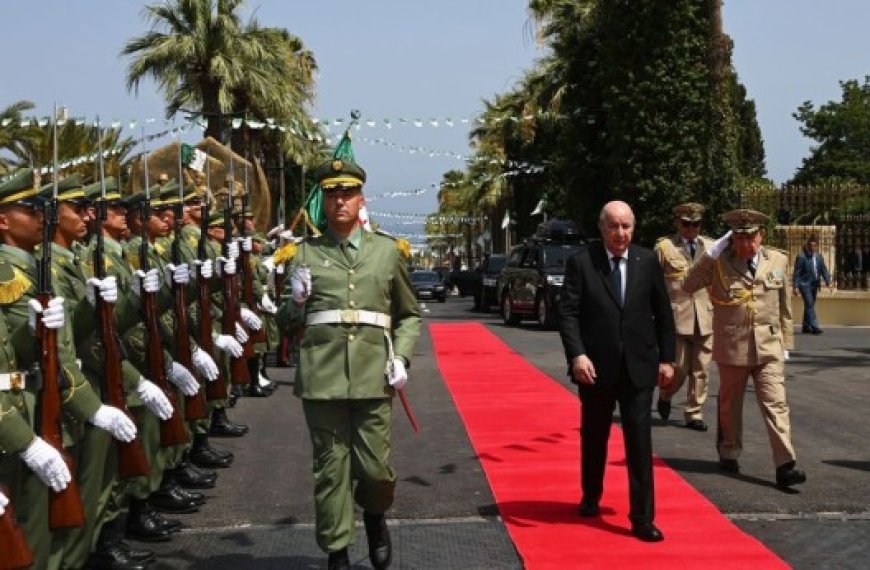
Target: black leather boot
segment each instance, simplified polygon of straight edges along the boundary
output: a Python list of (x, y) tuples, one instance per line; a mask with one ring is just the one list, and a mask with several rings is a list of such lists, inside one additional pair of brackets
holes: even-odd
[(149, 501), (152, 506), (158, 511), (168, 513), (183, 514), (197, 512), (199, 506), (196, 501), (182, 493), (182, 488), (176, 484), (168, 483), (164, 482), (158, 490), (151, 494)]
[(261, 379), (267, 381), (264, 385), (261, 381), (261, 386), (271, 394), (276, 390), (277, 390), (278, 386), (268, 375), (267, 370), (267, 354), (261, 354), (260, 363), (260, 367), (259, 374)]
[(328, 562), (327, 566), (328, 570), (349, 570), (350, 566), (348, 552), (347, 548), (342, 549), (328, 554)]
[(217, 437), (240, 437), (246, 434), (249, 430), (248, 425), (233, 423), (227, 416), (226, 408), (216, 408), (212, 414), (212, 421), (209, 430), (209, 435)]
[(123, 540), (124, 531), (121, 518), (116, 518), (105, 523), (101, 529), (94, 554), (89, 563), (89, 567), (101, 568), (111, 567), (112, 561), (115, 557), (113, 552), (118, 549), (129, 559), (137, 563), (148, 563), (154, 560), (155, 556), (153, 552), (149, 550), (135, 548)]
[(214, 470), (200, 468), (192, 464), (189, 459), (189, 451), (186, 451), (182, 461), (174, 470), (174, 475), (175, 479), (182, 487), (196, 489), (214, 488), (217, 478), (217, 474)]
[(242, 394), (240, 386), (232, 383), (229, 393), (227, 406), (231, 408), (235, 407), (238, 401)]
[(98, 570), (145, 570), (150, 561), (138, 561), (130, 558), (120, 544), (120, 540), (101, 540), (98, 542), (96, 550), (90, 557), (88, 561), (88, 568)]
[(163, 542), (171, 540), (172, 531), (167, 528), (151, 516), (151, 508), (147, 500), (131, 498), (129, 500), (129, 510), (125, 526), (125, 535), (129, 538), (140, 541), (149, 542)]
[(268, 397), (271, 393), (266, 390), (264, 390), (259, 381), (259, 361), (256, 357), (247, 359), (247, 366), (250, 378), (250, 382), (247, 387), (246, 394), (249, 397)]
[(186, 499), (198, 506), (204, 505), (206, 501), (205, 497), (202, 493), (188, 490), (181, 486), (175, 477), (174, 469), (166, 469), (164, 473), (163, 479), (159, 490), (173, 492)]
[(193, 437), (193, 444), (190, 450), (190, 460), (196, 466), (204, 468), (228, 468), (232, 463), (234, 458), (232, 455), (220, 454), (208, 444), (207, 436), (204, 434), (195, 434)]
[(364, 512), (363, 517), (368, 543), (370, 560), (373, 566), (377, 570), (383, 570), (389, 567), (392, 557), (392, 551), (390, 535), (383, 514), (373, 514)]

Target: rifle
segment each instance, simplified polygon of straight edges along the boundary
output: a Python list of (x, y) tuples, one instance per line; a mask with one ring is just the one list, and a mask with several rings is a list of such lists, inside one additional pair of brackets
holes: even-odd
[[(238, 285), (237, 276), (224, 273), (224, 309), (222, 323), (222, 333), (236, 338), (236, 325), (240, 320), (240, 314), (238, 298)], [(249, 384), (252, 380), (249, 373), (246, 360), (252, 355), (246, 354), (250, 347), (250, 342), (245, 343), (246, 353), (239, 357), (230, 357), (230, 368), (231, 382), (236, 385), (242, 385)], [(222, 254), (224, 258), (229, 258), (229, 245), (232, 239), (232, 220), (233, 192), (234, 188), (230, 186), (224, 212), (224, 240), (222, 244)], [(230, 161), (231, 185), (235, 184), (232, 174), (232, 157)]]
[[(71, 473), (76, 473), (72, 458), (67, 454), (63, 446), (61, 427), (61, 380), (59, 372), (57, 330), (46, 328), (40, 318), (36, 332), (39, 359), (36, 374), (41, 375), (43, 386), (39, 397), (37, 415), (39, 432), (42, 438), (60, 452)], [(53, 296), (51, 281), (51, 254), (54, 230), (57, 224), (57, 203), (59, 170), (57, 158), (57, 108), (55, 107), (53, 131), (53, 197), (44, 203), (43, 231), (41, 255), (37, 261), (37, 298), (44, 310)], [(52, 530), (81, 527), (84, 523), (84, 511), (77, 482), (73, 478), (64, 490), (58, 492), (52, 491), (49, 500), (49, 525)]]
[[(250, 252), (245, 251), (244, 248), (240, 248), (239, 259), (241, 270), (239, 274), (242, 286), (242, 299), (251, 311), (256, 313), (257, 304), (253, 292), (253, 282), (254, 278)], [(239, 228), (239, 234), (241, 238), (246, 238), (245, 215), (248, 205), (249, 192), (248, 189), (248, 167), (245, 167), (244, 184), (244, 193), (242, 197), (242, 204)], [(266, 330), (264, 321), (260, 314), (263, 325), (258, 330), (249, 332), (249, 344), (266, 342)]]
[[(200, 383), (200, 388), (194, 396), (184, 396), (185, 411), (184, 415), (186, 420), (194, 420), (207, 418), (209, 414), (206, 407), (206, 399), (202, 386), (205, 382), (197, 375), (192, 362), (189, 316), (186, 298), (185, 284), (173, 282), (172, 286), (176, 313), (175, 339), (178, 362), (196, 376)], [(174, 235), (171, 247), (171, 256), (173, 264), (177, 265), (183, 262), (180, 249), (181, 231), (183, 223), (184, 209), (184, 183), (182, 161), (182, 145), (179, 140), (178, 165), (179, 203), (175, 205), (174, 228)]]
[[(19, 526), (16, 522), (10, 496), (10, 503), (6, 505), (4, 514), (0, 518), (0, 551), (3, 555), (0, 559), (0, 570), (18, 570), (28, 568), (34, 563), (33, 555)], [(0, 490), (9, 497), (9, 491), (1, 485)]]
[[(104, 367), (103, 388), (108, 404), (121, 410), (132, 420), (132, 416), (127, 408), (122, 379), (121, 363), (123, 356), (117, 334), (113, 304), (105, 301), (95, 291), (97, 329), (100, 335)], [(99, 170), (101, 197), (97, 204), (95, 246), (93, 254), (94, 274), (99, 279), (104, 279), (106, 275), (102, 226), (107, 217), (106, 193), (104, 159), (102, 149), (102, 133), (101, 128), (98, 134), (99, 162)], [(150, 465), (138, 436), (130, 442), (116, 441), (119, 476), (124, 479), (148, 475), (150, 471)]]
[[(199, 329), (198, 340), (201, 348), (210, 355), (214, 354), (214, 342), (212, 336), (212, 323), (210, 287), (208, 281), (201, 277), (197, 277), (197, 298), (199, 317)], [(201, 207), (200, 238), (197, 247), (197, 258), (201, 261), (205, 261), (208, 256), (206, 246), (208, 238), (208, 231), (210, 204), (210, 168), (207, 156), (206, 163), (206, 187), (207, 191)], [(218, 366), (218, 378), (206, 384), (205, 392), (207, 401), (225, 400), (228, 396), (223, 366)]]
[[(190, 439), (178, 409), (176, 393), (169, 383), (166, 372), (164, 356), (156, 311), (155, 293), (145, 292), (144, 287), (140, 290), (141, 310), (145, 326), (146, 364), (149, 378), (163, 390), (173, 408), (172, 416), (160, 423), (160, 447), (169, 447), (187, 443)], [(140, 268), (144, 273), (150, 269), (147, 225), (151, 216), (150, 199), (150, 189), (148, 185), (147, 154), (145, 159), (145, 198), (140, 205), (141, 235), (140, 253)]]

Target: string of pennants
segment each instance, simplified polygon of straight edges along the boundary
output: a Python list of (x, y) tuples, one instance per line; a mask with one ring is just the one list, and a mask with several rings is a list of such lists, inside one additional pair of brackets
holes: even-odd
[(415, 213), (370, 211), (370, 215), (375, 218), (381, 217), (396, 220), (400, 220), (411, 221), (411, 223), (424, 223), (428, 222), (449, 223), (474, 223), (488, 220), (488, 216), (469, 216), (447, 215), (436, 215)]

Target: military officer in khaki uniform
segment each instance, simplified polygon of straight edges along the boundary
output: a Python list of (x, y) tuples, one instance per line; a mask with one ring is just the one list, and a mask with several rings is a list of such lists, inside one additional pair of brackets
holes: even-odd
[(690, 295), (682, 290), (682, 281), (689, 267), (707, 251), (712, 244), (712, 240), (699, 235), (701, 222), (705, 209), (701, 204), (690, 202), (674, 206), (673, 210), (677, 234), (658, 239), (655, 250), (664, 273), (676, 325), (676, 369), (674, 381), (669, 387), (660, 390), (657, 408), (661, 419), (667, 421), (670, 415), (672, 398), (686, 382), (687, 392), (684, 416), (687, 428), (706, 432), (708, 428), (703, 419), (703, 409), (708, 393), (708, 371), (712, 354), (712, 307), (707, 289), (703, 288)]
[(792, 313), (788, 277), (788, 257), (783, 251), (762, 246), (768, 216), (754, 210), (740, 209), (728, 212), (722, 217), (732, 230), (714, 242), (706, 254), (691, 267), (683, 283), (684, 290), (689, 294), (708, 286), (713, 304), (713, 359), (717, 362), (720, 379), (717, 443), (721, 470), (735, 474), (739, 469), (738, 458), (742, 449), (742, 421), (743, 401), (747, 380), (752, 376), (756, 396), (768, 434), (776, 470), (777, 487), (786, 488), (805, 482), (806, 473), (796, 468), (796, 456), (791, 442), (789, 412), (785, 389), (785, 361), (793, 345)]
[(305, 324), (294, 391), (301, 399), (313, 447), (317, 542), (329, 556), (329, 569), (349, 568), (347, 548), (353, 537), (353, 502), (362, 506), (371, 562), (375, 568), (387, 568), (391, 561), (391, 545), (384, 515), (393, 503), (396, 475), (389, 463), (390, 450), (392, 397), (407, 381), (407, 367), (420, 331), (420, 315), (404, 259), (394, 239), (361, 229), (358, 217), (365, 200), (361, 192), (366, 173), (351, 161), (335, 159), (322, 165), (314, 172), (324, 191), (325, 233), (300, 244), (291, 275), (291, 297), (282, 306), (284, 330), (297, 318)]

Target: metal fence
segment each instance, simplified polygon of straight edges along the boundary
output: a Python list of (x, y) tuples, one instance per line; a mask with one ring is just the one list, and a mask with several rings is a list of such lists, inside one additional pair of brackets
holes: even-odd
[(867, 289), (870, 278), (870, 186), (832, 185), (808, 187), (755, 187), (744, 189), (740, 194), (741, 207), (754, 209), (768, 214), (778, 223), (766, 240), (768, 244), (790, 251), (793, 260), (811, 234), (819, 239), (819, 250), (824, 256), (838, 289)]

